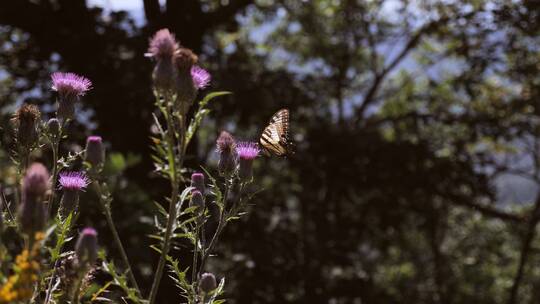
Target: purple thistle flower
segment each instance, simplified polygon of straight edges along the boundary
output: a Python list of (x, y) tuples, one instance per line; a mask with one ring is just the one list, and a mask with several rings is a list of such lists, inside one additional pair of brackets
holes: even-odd
[(89, 180), (83, 172), (61, 172), (59, 178), (59, 180), (63, 193), (60, 203), (60, 208), (59, 212), (62, 217), (65, 218), (71, 213), (78, 209), (79, 199), (79, 191), (81, 191), (88, 186)]
[(64, 172), (60, 173), (59, 181), (62, 188), (62, 189), (67, 190), (75, 190), (80, 191), (87, 187), (89, 183), (89, 180), (83, 172)]
[(79, 97), (85, 95), (85, 93), (91, 89), (92, 83), (90, 80), (82, 76), (80, 76), (74, 73), (68, 73), (56, 72), (51, 75), (51, 78), (53, 83), (52, 90), (57, 91), (61, 97)]
[(169, 29), (161, 29), (154, 34), (154, 36), (150, 39), (148, 51), (149, 52), (144, 55), (148, 57), (167, 58), (171, 58), (179, 47), (179, 45), (175, 38), (174, 34), (170, 33)]
[(203, 89), (207, 87), (209, 84), (211, 80), (211, 75), (204, 69), (198, 66), (194, 65), (191, 69), (191, 76), (193, 80), (194, 85), (199, 89)]
[(92, 82), (85, 77), (72, 73), (68, 73), (56, 72), (51, 75), (52, 83), (53, 81), (52, 89), (58, 92), (59, 97), (58, 101), (57, 118), (63, 121), (74, 118), (75, 109), (74, 104), (80, 96), (84, 96), (87, 91), (91, 89)]
[(237, 144), (236, 150), (239, 161), (239, 169), (238, 174), (239, 178), (243, 181), (250, 181), (253, 175), (252, 171), (252, 167), (253, 161), (260, 153), (260, 149), (257, 143), (249, 142), (241, 142)]
[(257, 143), (251, 142), (242, 142), (238, 143), (236, 148), (237, 154), (240, 159), (245, 159), (252, 160), (258, 156), (261, 150), (259, 148)]

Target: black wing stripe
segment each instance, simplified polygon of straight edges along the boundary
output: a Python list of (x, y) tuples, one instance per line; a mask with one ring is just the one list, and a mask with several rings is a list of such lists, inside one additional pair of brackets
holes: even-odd
[(272, 116), (268, 125), (264, 130), (259, 140), (259, 142), (263, 148), (270, 153), (280, 156), (287, 154), (289, 149), (289, 113), (288, 109), (281, 109)]
[(261, 144), (263, 145), (263, 149), (264, 148), (275, 153), (275, 154), (282, 155), (284, 150), (282, 146), (268, 141), (264, 138), (261, 139)]

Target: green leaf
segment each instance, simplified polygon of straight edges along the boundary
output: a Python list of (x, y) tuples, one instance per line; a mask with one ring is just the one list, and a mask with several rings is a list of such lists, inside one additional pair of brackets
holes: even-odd
[(223, 198), (223, 194), (218, 184), (216, 179), (203, 167), (201, 165), (201, 168), (206, 174), (210, 182), (210, 191), (211, 193), (214, 197), (214, 202), (217, 204), (221, 211), (222, 211), (224, 206), (222, 202)]

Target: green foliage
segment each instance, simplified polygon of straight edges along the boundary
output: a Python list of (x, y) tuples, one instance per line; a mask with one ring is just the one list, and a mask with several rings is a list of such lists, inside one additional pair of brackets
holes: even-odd
[[(140, 299), (138, 295), (138, 291), (136, 289), (129, 287), (128, 283), (128, 279), (127, 279), (125, 274), (120, 273), (116, 268), (114, 262), (108, 262), (105, 252), (101, 250), (100, 254), (100, 258), (103, 260), (102, 265), (103, 270), (107, 273), (112, 276), (113, 279), (110, 282), (105, 284), (104, 288), (112, 284), (119, 287), (123, 290), (126, 295), (121, 299), (129, 299), (134, 303), (138, 303), (142, 304), (147, 303), (147, 301)], [(104, 292), (104, 290), (101, 290), (97, 293), (100, 294)]]

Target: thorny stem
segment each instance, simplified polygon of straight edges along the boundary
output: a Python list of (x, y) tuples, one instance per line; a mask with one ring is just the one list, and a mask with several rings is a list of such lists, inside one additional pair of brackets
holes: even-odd
[[(172, 190), (169, 207), (168, 220), (159, 262), (155, 272), (154, 279), (149, 297), (149, 304), (154, 304), (157, 294), (165, 265), (168, 252), (169, 251), (173, 227), (176, 219), (176, 205), (178, 201), (179, 191), (178, 175), (176, 159), (174, 151), (174, 141), (175, 143), (174, 126), (172, 112), (168, 105), (165, 113), (167, 124), (167, 151), (169, 166), (169, 172)], [(180, 135), (181, 145), (183, 145), (185, 136), (184, 128), (181, 126)], [(183, 147), (180, 150), (180, 164), (183, 157)], [(184, 124), (182, 120), (182, 125)]]
[[(52, 274), (50, 278), (48, 286), (46, 292), (45, 301), (44, 299), (44, 304), (48, 304), (50, 300), (52, 293), (53, 286), (57, 272), (58, 268), (60, 265), (60, 260), (59, 256), (56, 260), (52, 270)], [(69, 229), (67, 230), (69, 231), (74, 222), (73, 217), (75, 216), (74, 213), (73, 213)], [(61, 252), (63, 248), (63, 243), (60, 247), (59, 251)], [(65, 236), (66, 235), (62, 236), (65, 237)]]
[(210, 254), (213, 250), (222, 231), (227, 224), (225, 213), (226, 215), (226, 204), (230, 188), (228, 178), (225, 178), (225, 188), (223, 198), (222, 207), (219, 218), (218, 225), (214, 234), (210, 242), (201, 259), (201, 263), (198, 274), (203, 271), (208, 258)]
[(110, 210), (102, 196), (101, 188), (98, 182), (94, 181), (92, 184), (99, 198), (100, 206), (105, 215), (107, 223), (110, 229), (117, 247), (119, 250), (123, 261), (127, 270), (128, 277), (134, 287), (137, 291), (140, 296), (141, 294), (140, 289), (138, 285), (130, 265), (129, 260), (125, 251), (121, 240), (114, 223)]

